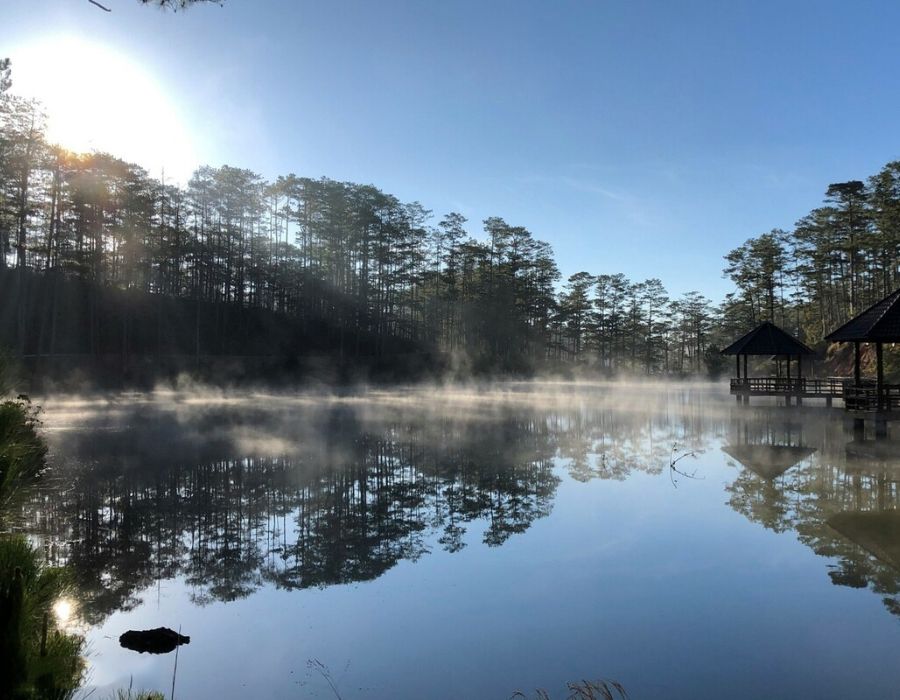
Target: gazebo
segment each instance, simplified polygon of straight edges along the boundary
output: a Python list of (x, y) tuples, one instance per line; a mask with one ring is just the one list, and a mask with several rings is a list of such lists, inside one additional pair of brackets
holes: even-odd
[[(802, 357), (816, 355), (813, 350), (773, 323), (766, 321), (721, 351), (722, 355), (736, 355), (736, 377), (731, 379), (731, 393), (736, 395), (738, 403), (749, 403), (750, 395), (769, 396), (784, 396), (789, 405), (791, 395), (796, 396), (799, 405), (804, 395), (826, 395), (817, 393), (809, 394), (803, 376)], [(787, 360), (786, 377), (758, 377), (750, 378), (748, 372), (748, 356), (771, 356), (777, 359), (782, 357)], [(795, 357), (797, 362), (797, 378), (791, 379), (791, 362)], [(741, 357), (743, 357), (743, 377), (741, 371)]]
[[(877, 423), (886, 419), (889, 412), (900, 409), (900, 386), (884, 384), (883, 347), (885, 343), (900, 342), (900, 288), (862, 312), (825, 337), (827, 341), (842, 343), (852, 342), (854, 346), (854, 372), (853, 385), (844, 387), (845, 408), (850, 411), (875, 413)], [(876, 353), (876, 376), (874, 384), (864, 381), (861, 375), (861, 343), (875, 344)]]

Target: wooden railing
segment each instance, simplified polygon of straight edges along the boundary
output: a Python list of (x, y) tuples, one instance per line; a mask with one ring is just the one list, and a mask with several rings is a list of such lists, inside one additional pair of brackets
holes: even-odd
[(797, 378), (775, 377), (753, 377), (749, 378), (731, 378), (731, 393), (744, 393), (770, 395), (800, 395), (808, 397), (814, 396), (839, 398), (843, 396), (843, 387), (846, 380), (842, 378)]
[(881, 402), (879, 398), (877, 388), (874, 382), (869, 382), (858, 387), (850, 380), (844, 385), (843, 394), (845, 408), (849, 411), (863, 411), (872, 412), (880, 410), (885, 411), (900, 410), (900, 385), (884, 385), (882, 389)]
[(858, 387), (852, 379), (836, 377), (819, 379), (812, 378), (760, 377), (732, 378), (730, 384), (732, 394), (748, 395), (789, 396), (836, 398), (842, 398), (847, 411), (900, 411), (900, 385), (883, 385), (880, 404), (876, 382), (871, 379), (863, 379)]

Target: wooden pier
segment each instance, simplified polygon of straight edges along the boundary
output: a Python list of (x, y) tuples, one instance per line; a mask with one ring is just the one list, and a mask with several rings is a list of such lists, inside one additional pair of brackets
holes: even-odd
[(843, 378), (827, 378), (821, 379), (811, 378), (763, 377), (740, 377), (731, 379), (730, 386), (730, 393), (738, 397), (741, 402), (747, 403), (743, 399), (753, 396), (760, 396), (783, 397), (789, 402), (792, 397), (800, 400), (805, 399), (822, 398), (826, 400), (826, 405), (831, 406), (834, 398), (843, 399), (845, 386), (847, 380)]
[[(825, 340), (840, 343), (852, 343), (854, 348), (854, 374), (852, 378), (831, 377), (822, 379), (803, 377), (803, 355), (814, 356), (815, 352), (803, 343), (770, 322), (765, 322), (724, 349), (721, 354), (736, 355), (736, 377), (730, 380), (730, 391), (740, 404), (748, 404), (751, 396), (783, 397), (787, 406), (793, 398), (799, 407), (804, 399), (823, 398), (829, 407), (836, 398), (842, 401), (845, 412), (853, 421), (854, 432), (863, 433), (866, 420), (874, 423), (876, 437), (886, 437), (888, 421), (900, 420), (900, 385), (886, 383), (884, 373), (884, 344), (900, 343), (900, 288), (827, 335)], [(749, 377), (748, 356), (771, 356), (775, 361), (786, 360), (786, 376)], [(863, 343), (874, 345), (876, 358), (876, 377), (863, 379), (861, 371), (861, 347)], [(796, 359), (796, 375), (791, 377), (791, 362)]]
[(755, 396), (781, 397), (802, 399), (825, 398), (827, 406), (831, 406), (834, 399), (840, 399), (846, 411), (854, 413), (875, 413), (879, 411), (900, 415), (900, 385), (882, 385), (880, 397), (877, 382), (873, 380), (862, 380), (858, 386), (854, 379), (837, 377), (819, 379), (812, 378), (756, 377), (748, 378), (731, 378), (730, 385), (730, 393), (740, 399)]
[(880, 397), (879, 390), (875, 382), (858, 386), (854, 385), (851, 380), (844, 386), (844, 393), (843, 398), (846, 411), (870, 413), (880, 411), (900, 414), (900, 385), (882, 385)]

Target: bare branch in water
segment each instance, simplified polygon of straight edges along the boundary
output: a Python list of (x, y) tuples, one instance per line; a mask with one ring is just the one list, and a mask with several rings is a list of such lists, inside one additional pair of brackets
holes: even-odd
[(687, 457), (696, 458), (696, 454), (692, 451), (683, 453), (676, 458), (675, 455), (678, 446), (677, 443), (673, 445), (672, 452), (672, 456), (669, 467), (670, 471), (669, 473), (673, 486), (677, 488), (677, 480), (675, 477), (676, 474), (689, 479), (701, 480), (705, 477), (700, 477), (696, 476), (696, 470), (690, 473), (681, 470), (676, 467), (676, 464)]
[(323, 663), (317, 659), (314, 658), (307, 661), (307, 668), (315, 671), (321, 675), (327, 682), (337, 700), (343, 700), (338, 690), (337, 685), (332, 676), (330, 669)]

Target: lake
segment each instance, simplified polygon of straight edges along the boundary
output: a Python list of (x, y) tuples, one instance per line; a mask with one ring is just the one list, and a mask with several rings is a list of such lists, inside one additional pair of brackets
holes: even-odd
[(900, 690), (900, 451), (893, 442), (854, 439), (839, 409), (736, 405), (721, 384), (577, 384), (536, 382), (287, 395), (193, 392), (45, 399), (43, 416), (53, 468), (43, 489), (24, 507), (24, 528), (45, 543), (50, 560), (73, 567), (72, 620), (88, 636), (91, 697), (102, 698), (118, 687), (171, 691), (176, 654), (143, 655), (119, 647), (118, 636), (127, 630), (167, 626), (192, 637), (177, 653), (176, 698), (508, 698), (517, 690), (532, 698), (537, 688), (564, 699), (570, 680), (613, 679), (635, 698), (897, 698)]

